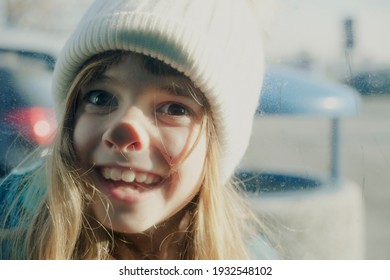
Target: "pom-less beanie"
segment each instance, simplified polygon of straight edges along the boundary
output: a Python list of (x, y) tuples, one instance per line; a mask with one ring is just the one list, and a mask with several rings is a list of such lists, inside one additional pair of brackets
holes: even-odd
[(219, 168), (221, 181), (226, 182), (240, 161), (249, 143), (254, 113), (258, 104), (264, 70), (262, 46), (257, 22), (251, 10), (250, 0), (97, 0), (91, 6), (65, 45), (57, 61), (54, 74), (53, 90), (59, 116), (61, 115), (70, 85), (85, 61), (96, 54), (110, 50), (125, 50), (147, 55), (162, 61), (188, 76), (204, 94), (210, 105), (220, 145), (220, 156)]

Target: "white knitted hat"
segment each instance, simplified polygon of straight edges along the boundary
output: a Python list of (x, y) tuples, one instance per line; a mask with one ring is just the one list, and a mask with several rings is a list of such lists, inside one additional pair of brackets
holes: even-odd
[(95, 54), (110, 50), (127, 50), (151, 56), (164, 62), (186, 75), (201, 89), (210, 104), (221, 148), (221, 159), (219, 166), (221, 182), (225, 182), (231, 176), (246, 150), (250, 137), (254, 113), (258, 103), (264, 70), (262, 47), (257, 23), (250, 9), (249, 0), (97, 0), (92, 5), (66, 44), (56, 64), (53, 83), (54, 95), (60, 115), (62, 112), (63, 104), (70, 84), (85, 61)]

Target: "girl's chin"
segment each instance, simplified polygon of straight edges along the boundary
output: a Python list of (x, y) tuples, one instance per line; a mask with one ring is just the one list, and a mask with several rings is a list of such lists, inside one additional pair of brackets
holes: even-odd
[(110, 227), (114, 232), (120, 235), (126, 236), (127, 235), (131, 236), (132, 235), (136, 235), (140, 234), (145, 235), (145, 234), (153, 229), (153, 225), (148, 225), (142, 226), (138, 225), (136, 226), (120, 225), (116, 225), (118, 226), (113, 226), (112, 225), (113, 229)]
[(180, 231), (187, 228), (191, 218), (190, 209), (193, 205), (187, 205), (177, 211), (164, 212), (167, 210), (160, 207), (154, 211), (148, 211), (149, 207), (143, 209), (135, 207), (130, 211), (128, 209), (120, 207), (120, 209), (112, 210), (107, 212), (100, 204), (99, 206), (94, 208), (94, 214), (99, 222), (105, 226), (108, 229), (120, 235), (134, 235), (141, 234), (144, 236), (149, 236), (157, 231), (161, 232), (170, 231), (174, 228)]
[[(133, 223), (129, 223), (129, 220), (123, 221), (117, 219), (113, 221), (103, 221), (102, 223), (107, 229), (111, 230), (116, 233), (116, 234), (125, 236), (128, 235), (130, 236), (135, 235), (142, 234), (142, 236), (148, 235), (146, 236), (148, 236), (158, 228), (160, 228), (159, 224), (161, 223), (161, 219), (164, 220), (163, 216), (161, 218), (155, 221), (141, 221), (137, 220), (137, 222)], [(133, 222), (135, 219), (134, 217)]]

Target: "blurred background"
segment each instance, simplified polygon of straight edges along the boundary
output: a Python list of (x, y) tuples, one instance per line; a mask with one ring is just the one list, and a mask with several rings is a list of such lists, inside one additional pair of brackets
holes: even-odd
[[(352, 86), (362, 99), (358, 114), (342, 119), (341, 158), (340, 168), (342, 176), (355, 182), (361, 189), (361, 197), (365, 205), (364, 247), (366, 259), (390, 259), (390, 63), (390, 38), (388, 28), (390, 24), (390, 0), (260, 0), (265, 8), (258, 13), (264, 18), (266, 60), (268, 66), (287, 67), (313, 73), (329, 81)], [(92, 1), (86, 0), (0, 0), (0, 67), (9, 70), (0, 73), (0, 82), (5, 81), (9, 71), (11, 60), (12, 70), (18, 63), (25, 70), (27, 60), (34, 60), (33, 73), (39, 68), (42, 75), (27, 87), (48, 84), (47, 72), (52, 70), (53, 62), (63, 42)], [(265, 117), (257, 118), (253, 137), (248, 154), (241, 166), (259, 165), (261, 169), (310, 174), (325, 174), (329, 168), (330, 154), (327, 140), (330, 129), (328, 120), (321, 118), (293, 117)], [(26, 136), (23, 143), (12, 136), (12, 146), (17, 147), (33, 144), (44, 145), (48, 142), (47, 136), (55, 127), (51, 120), (53, 112), (47, 112), (48, 104), (31, 106), (40, 109), (27, 111), (35, 116), (44, 116), (45, 120), (35, 121), (33, 131)], [(15, 109), (11, 112), (1, 113), (1, 122), (15, 122), (14, 128), (22, 125), (15, 118), (26, 113)], [(8, 127), (1, 127), (0, 139), (5, 139), (11, 134)], [(34, 46), (33, 55), (25, 51), (22, 55), (14, 49)], [(8, 149), (2, 152), (5, 161), (11, 157)], [(43, 89), (49, 93), (49, 84)], [(6, 94), (3, 85), (2, 99)], [(36, 55), (38, 49), (44, 55)], [(44, 77), (47, 82), (38, 82)], [(37, 66), (37, 59), (43, 65)]]

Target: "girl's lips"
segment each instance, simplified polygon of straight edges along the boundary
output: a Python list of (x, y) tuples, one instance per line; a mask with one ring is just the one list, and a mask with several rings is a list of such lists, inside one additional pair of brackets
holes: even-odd
[(136, 203), (150, 195), (156, 190), (161, 188), (165, 180), (163, 177), (150, 173), (115, 167), (104, 167), (97, 169), (100, 176), (103, 187), (103, 191), (107, 193), (109, 197), (121, 202), (128, 204), (131, 203)]

